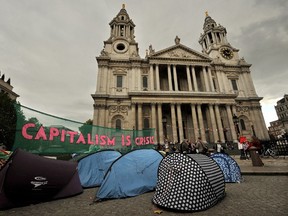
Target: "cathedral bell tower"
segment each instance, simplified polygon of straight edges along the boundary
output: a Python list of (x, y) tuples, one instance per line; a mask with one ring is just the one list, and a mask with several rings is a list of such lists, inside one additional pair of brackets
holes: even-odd
[(239, 50), (232, 47), (228, 41), (227, 38), (227, 33), (226, 28), (215, 22), (208, 14), (208, 12), (206, 12), (206, 16), (203, 27), (204, 33), (200, 35), (200, 37), (199, 42), (202, 47), (202, 52), (209, 55), (209, 57), (214, 58), (220, 58), (222, 62), (227, 62), (232, 63), (234, 59), (234, 61), (238, 61), (239, 59), (238, 52)]
[(134, 37), (135, 39), (134, 32), (135, 25), (132, 20), (133, 19), (130, 19), (128, 14), (125, 8), (125, 3), (124, 5), (123, 3), (122, 8), (118, 14), (113, 19), (109, 24), (111, 29), (110, 34), (110, 36), (108, 40), (104, 41), (104, 48), (101, 52), (101, 56), (109, 57), (112, 59), (128, 59), (132, 57), (132, 58), (139, 57), (138, 50), (138, 43), (136, 43)]

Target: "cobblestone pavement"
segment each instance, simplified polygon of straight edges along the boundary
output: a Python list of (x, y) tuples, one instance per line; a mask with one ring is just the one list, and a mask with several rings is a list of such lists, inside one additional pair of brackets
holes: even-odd
[[(243, 175), (243, 182), (239, 183), (226, 183), (226, 197), (219, 203), (213, 207), (205, 211), (189, 213), (184, 213), (174, 212), (162, 209), (162, 215), (172, 216), (179, 215), (207, 216), (211, 215), (216, 216), (224, 216), (228, 215), (243, 216), (278, 216), (287, 215), (288, 211), (288, 158), (283, 156), (277, 159), (267, 158), (261, 158), (265, 166), (259, 167), (253, 167), (251, 160), (240, 160), (238, 156), (233, 156), (240, 167)], [(82, 194), (72, 197), (49, 202), (1, 211), (0, 216), (59, 216), (88, 216), (92, 215), (109, 216), (131, 216), (129, 215), (145, 216), (156, 215), (153, 210), (160, 209), (152, 204), (151, 200), (154, 192), (150, 192), (136, 197), (130, 198), (104, 201), (96, 204), (91, 204), (98, 188), (92, 188), (90, 189), (85, 189)]]
[[(225, 215), (258, 216), (286, 216), (288, 211), (288, 175), (265, 176), (259, 175), (245, 175), (242, 183), (232, 183), (226, 184), (226, 197), (219, 203), (213, 207), (205, 211), (190, 213), (182, 213), (163, 210), (162, 216), (189, 215), (197, 216), (206, 215), (221, 216)], [(104, 201), (96, 204), (90, 204), (96, 193), (97, 188), (90, 189), (85, 189), (82, 194), (68, 198), (19, 208), (15, 208), (3, 211), (0, 211), (0, 215), (30, 216), (80, 216), (100, 215), (103, 216), (131, 216), (129, 215), (145, 216), (156, 215), (153, 210), (159, 209), (152, 204), (151, 200), (154, 192), (150, 192), (133, 198), (120, 199)]]
[(261, 159), (264, 164), (264, 166), (252, 166), (252, 161), (250, 160), (240, 160), (240, 156), (232, 156), (236, 161), (240, 167), (241, 169), (241, 173), (247, 175), (245, 174), (249, 174), (271, 175), (288, 175), (288, 157), (286, 156), (280, 156), (279, 158), (275, 159), (274, 159), (270, 157), (262, 157)]

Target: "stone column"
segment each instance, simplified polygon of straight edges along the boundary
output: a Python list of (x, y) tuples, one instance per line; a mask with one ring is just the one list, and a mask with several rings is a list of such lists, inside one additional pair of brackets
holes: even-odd
[(173, 73), (174, 83), (175, 89), (173, 90), (178, 91), (179, 90), (178, 87), (177, 73), (176, 69), (176, 65), (173, 65)]
[(239, 95), (237, 96), (241, 97), (245, 97), (245, 88), (246, 90), (245, 84), (243, 80), (243, 78), (242, 74), (243, 73), (239, 74), (238, 85), (238, 93)]
[(221, 71), (217, 71), (216, 74), (217, 80), (218, 82), (219, 92), (224, 92), (225, 90), (224, 89), (224, 85), (222, 77), (222, 72)]
[(131, 115), (130, 120), (131, 124), (130, 122), (131, 125), (131, 128), (133, 128), (133, 126), (136, 130), (136, 107), (135, 103), (132, 102), (131, 107)]
[(202, 70), (204, 77), (205, 91), (210, 91), (209, 86), (208, 79), (207, 81), (207, 76), (206, 67), (204, 66), (202, 66)]
[[(142, 89), (143, 86), (142, 85), (143, 78), (141, 74), (141, 70), (140, 67), (137, 67), (136, 69), (137, 73), (137, 77), (136, 81), (138, 81), (138, 90), (141, 91), (142, 91), (143, 87)], [(126, 87), (129, 86), (128, 80), (127, 79), (127, 83)], [(127, 87), (125, 90), (125, 93), (129, 93), (126, 91), (128, 91)]]
[(103, 70), (100, 71), (102, 71), (100, 81), (101, 79), (100, 86), (100, 90), (101, 92), (105, 92), (106, 88), (107, 79), (108, 69), (107, 67), (104, 67)]
[(252, 95), (251, 92), (250, 84), (248, 79), (247, 72), (243, 72), (243, 80), (245, 84), (245, 91), (248, 97)]
[(115, 36), (118, 36), (118, 26), (114, 25), (115, 32)]
[[(109, 111), (106, 109), (104, 109), (105, 115), (104, 119), (105, 123), (105, 125), (104, 123), (105, 127), (112, 128), (112, 120), (109, 116)], [(124, 122), (122, 122), (122, 124), (121, 128), (125, 127), (124, 126)]]
[(209, 111), (211, 120), (212, 128), (213, 136), (214, 140), (212, 141), (217, 142), (215, 141), (219, 140), (219, 136), (218, 135), (216, 121), (215, 116), (214, 109), (212, 104), (209, 104)]
[(156, 90), (154, 88), (154, 72), (153, 65), (150, 65), (150, 75), (149, 73), (150, 81), (150, 90), (152, 91)]
[(195, 72), (195, 68), (196, 67), (192, 66), (192, 73), (193, 81), (194, 91), (198, 92), (198, 88), (196, 76)]
[(142, 103), (138, 103), (138, 130), (142, 130), (143, 129), (143, 125), (142, 120), (143, 122), (142, 117), (143, 119), (142, 114)]
[(179, 140), (181, 143), (184, 139), (183, 131), (182, 116), (181, 108), (181, 104), (176, 104), (177, 110), (178, 127), (179, 133)]
[(227, 77), (225, 73), (226, 72), (222, 72), (222, 76), (224, 81), (225, 91), (225, 92), (230, 93), (231, 93), (232, 88), (231, 83), (231, 82)]
[(224, 72), (220, 71), (218, 71), (219, 79), (218, 80), (220, 81), (219, 86), (221, 90), (221, 92), (227, 92), (228, 90), (227, 91), (226, 86), (224, 78)]
[[(97, 125), (98, 126), (99, 124), (99, 109), (98, 105), (94, 104), (93, 106), (94, 106), (93, 122), (93, 125)], [(98, 134), (99, 127), (93, 127), (92, 128), (92, 136), (95, 136), (95, 134)]]
[(255, 87), (253, 83), (253, 79), (251, 77), (251, 73), (247, 72), (246, 74), (248, 84), (249, 82), (249, 87), (251, 94), (251, 95), (256, 96), (257, 95), (256, 92)]
[[(262, 126), (264, 124), (265, 126), (265, 122), (264, 121), (262, 125), (262, 117), (260, 110), (261, 112), (261, 106), (259, 105), (260, 106), (255, 106), (254, 110), (255, 118), (257, 124), (256, 124), (258, 128), (258, 130), (256, 130), (256, 133), (260, 134), (257, 136), (261, 139), (265, 137), (264, 135)], [(267, 131), (266, 127), (265, 130)]]
[(161, 103), (157, 103), (158, 119), (158, 124), (159, 128), (158, 126), (159, 136), (159, 141), (162, 145), (164, 142), (163, 130), (162, 115), (162, 105)]
[(228, 121), (231, 133), (232, 138), (234, 143), (237, 143), (237, 135), (235, 130), (235, 126), (233, 120), (233, 115), (231, 111), (231, 105), (226, 105), (227, 114), (228, 118)]
[(198, 119), (200, 132), (202, 141), (205, 142), (206, 142), (205, 130), (203, 121), (203, 117), (201, 108), (201, 104), (197, 104), (197, 109)]
[(158, 132), (157, 127), (157, 122), (156, 109), (156, 105), (155, 103), (151, 103), (151, 113), (152, 119), (151, 124), (152, 128), (155, 128), (155, 135), (154, 133), (155, 142), (158, 142), (158, 138), (157, 133)]
[(99, 111), (99, 122), (98, 122), (100, 126), (101, 126), (105, 127), (106, 125), (105, 126), (105, 121), (106, 117), (105, 119), (106, 114), (105, 109), (105, 105), (100, 105), (99, 108), (100, 108)]
[(187, 77), (188, 83), (188, 90), (191, 91), (192, 91), (192, 87), (191, 78), (189, 65), (187, 65), (186, 68)]
[(169, 91), (173, 91), (172, 79), (171, 72), (171, 65), (167, 65), (168, 78), (169, 90)]
[(211, 91), (214, 92), (215, 92), (214, 84), (213, 83), (213, 79), (211, 71), (211, 69), (212, 68), (208, 67), (208, 75), (210, 82)]
[(262, 106), (259, 106), (259, 110), (258, 112), (260, 116), (261, 125), (261, 129), (263, 133), (264, 137), (262, 137), (262, 139), (267, 140), (269, 140), (270, 139), (268, 131), (266, 127), (266, 125), (263, 114), (261, 107)]
[(232, 107), (232, 115), (236, 114), (237, 116), (236, 104), (233, 104)]
[(195, 141), (198, 139), (199, 135), (199, 131), (197, 118), (196, 109), (194, 104), (191, 104), (191, 108), (192, 118), (194, 130), (194, 137), (195, 135), (194, 140), (195, 138), (194, 142)]
[(98, 74), (97, 81), (96, 92), (99, 91), (101, 91), (101, 87), (100, 89), (101, 85), (101, 81), (100, 83), (102, 71), (103, 70), (103, 66), (99, 67), (101, 66), (98, 66)]
[(156, 90), (159, 91), (160, 89), (160, 83), (159, 70), (159, 66), (157, 63), (156, 68)]
[(222, 125), (220, 113), (219, 109), (219, 105), (217, 103), (215, 106), (215, 111), (218, 128), (218, 131), (221, 142), (224, 143), (225, 141), (224, 133)]
[(98, 125), (99, 115), (99, 110), (97, 105), (96, 104), (92, 105), (94, 106), (94, 110), (93, 121), (93, 125)]
[(176, 119), (175, 108), (175, 104), (173, 103), (170, 104), (171, 112), (171, 116), (172, 132), (172, 141), (175, 143), (178, 139), (177, 134)]

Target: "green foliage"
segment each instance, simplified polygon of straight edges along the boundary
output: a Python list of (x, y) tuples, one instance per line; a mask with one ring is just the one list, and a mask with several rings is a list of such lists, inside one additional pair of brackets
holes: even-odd
[(0, 94), (0, 144), (1, 144), (5, 145), (8, 150), (11, 150), (14, 143), (16, 129), (17, 117), (17, 113), (20, 117), (20, 120), (21, 118), (24, 122), (24, 116), (20, 108), (20, 106), (15, 106), (16, 102), (16, 101), (11, 99), (6, 93), (2, 92)]

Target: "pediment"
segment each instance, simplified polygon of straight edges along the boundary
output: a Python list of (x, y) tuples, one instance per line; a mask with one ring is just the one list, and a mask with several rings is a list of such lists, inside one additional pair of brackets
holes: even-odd
[(212, 60), (207, 56), (194, 50), (187, 47), (181, 44), (179, 44), (159, 51), (154, 53), (148, 57), (153, 58), (163, 58), (168, 59), (166, 58), (177, 59), (182, 59), (201, 60), (210, 60), (208, 61)]

